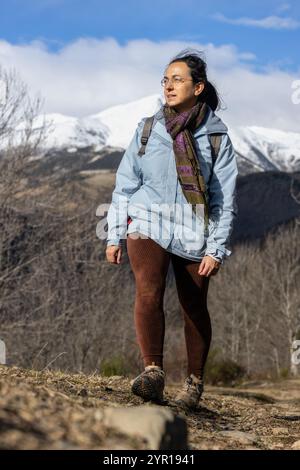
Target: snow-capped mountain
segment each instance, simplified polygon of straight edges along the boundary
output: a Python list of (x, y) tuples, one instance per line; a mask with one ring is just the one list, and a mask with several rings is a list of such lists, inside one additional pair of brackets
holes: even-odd
[(134, 133), (138, 123), (143, 117), (152, 115), (158, 111), (163, 103), (162, 98), (159, 94), (155, 94), (124, 105), (120, 105), (112, 107), (97, 114), (90, 116), (93, 118), (105, 123), (109, 130), (109, 135), (105, 144), (114, 147), (126, 148), (128, 145)]
[[(127, 147), (135, 131), (137, 125), (141, 118), (145, 116), (154, 114), (160, 107), (162, 103), (160, 95), (152, 95), (145, 98), (122, 105), (113, 106), (99, 113), (82, 118), (75, 118), (58, 114), (49, 114), (45, 115), (46, 123), (51, 126), (49, 134), (45, 143), (46, 147), (52, 149), (65, 149), (71, 152), (77, 148), (83, 148), (92, 146), (94, 151), (98, 151), (107, 146), (123, 149)], [(36, 125), (41, 125), (41, 117), (39, 117)]]
[(233, 128), (229, 128), (229, 134), (237, 154), (240, 165), (251, 165), (254, 169), (264, 171), (270, 170), (291, 171), (300, 171), (300, 133), (282, 131), (278, 129), (253, 126), (240, 126)]
[[(109, 130), (103, 122), (90, 116), (82, 118), (75, 118), (70, 116), (66, 116), (59, 114), (54, 113), (45, 115), (45, 122), (47, 126), (47, 137), (44, 144), (47, 149), (64, 149), (70, 152), (75, 151), (79, 148), (83, 148), (92, 146), (94, 150), (102, 149), (106, 144), (106, 142), (110, 134)], [(40, 115), (35, 123), (38, 128), (42, 123), (42, 118)]]
[[(106, 147), (111, 147), (122, 150), (128, 146), (138, 123), (143, 117), (153, 115), (161, 106), (164, 102), (163, 96), (159, 94), (154, 94), (141, 99), (109, 108), (99, 113), (82, 118), (76, 118), (59, 114), (46, 114), (46, 122), (51, 124), (52, 129), (46, 141), (46, 148), (75, 152), (79, 149), (90, 147), (92, 151), (98, 152)], [(229, 134), (237, 154), (239, 166), (246, 172), (276, 170), (283, 171), (300, 171), (300, 133), (288, 132), (277, 129), (254, 126), (240, 126), (233, 128), (229, 128)]]

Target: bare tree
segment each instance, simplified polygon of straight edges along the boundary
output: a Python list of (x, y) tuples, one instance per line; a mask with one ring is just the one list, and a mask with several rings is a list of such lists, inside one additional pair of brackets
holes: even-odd
[(299, 333), (300, 317), (300, 298), (299, 294), (300, 286), (300, 247), (299, 243), (300, 231), (300, 226), (296, 221), (290, 224), (288, 228), (281, 227), (275, 234), (271, 234), (267, 237), (264, 249), (264, 259), (267, 260), (268, 270), (272, 275), (272, 288), (270, 302), (277, 307), (272, 311), (271, 320), (278, 325), (288, 345), (289, 369), (291, 374), (296, 375), (299, 371), (292, 362), (293, 343)]
[(2, 206), (10, 202), (22, 188), (23, 177), (25, 176), (24, 171), (30, 159), (35, 157), (41, 152), (43, 142), (52, 123), (46, 123), (45, 116), (41, 114), (43, 102), (38, 94), (35, 98), (31, 98), (27, 85), (24, 83), (15, 69), (6, 70), (0, 64), (0, 197)]

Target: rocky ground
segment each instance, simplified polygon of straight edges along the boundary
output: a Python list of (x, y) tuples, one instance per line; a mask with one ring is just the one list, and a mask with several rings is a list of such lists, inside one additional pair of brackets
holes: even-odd
[(26, 370), (13, 367), (0, 366), (0, 449), (153, 449), (157, 448), (210, 449), (300, 449), (300, 379), (271, 382), (246, 383), (234, 388), (225, 388), (206, 386), (201, 405), (196, 412), (188, 412), (178, 408), (172, 401), (181, 384), (166, 384), (165, 398), (167, 403), (163, 407), (150, 403), (144, 404), (142, 399), (131, 394), (129, 378), (119, 376), (107, 377), (80, 374), (72, 375), (59, 372)]

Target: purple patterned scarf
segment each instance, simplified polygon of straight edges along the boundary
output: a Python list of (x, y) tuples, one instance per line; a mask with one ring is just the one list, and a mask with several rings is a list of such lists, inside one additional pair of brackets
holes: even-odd
[(204, 214), (205, 230), (208, 225), (208, 204), (205, 180), (202, 174), (195, 148), (195, 140), (192, 132), (197, 129), (204, 119), (208, 108), (206, 103), (199, 101), (190, 110), (179, 113), (167, 104), (163, 104), (163, 112), (165, 120), (166, 129), (173, 139), (173, 145), (176, 161), (177, 174), (184, 194), (188, 202), (192, 204), (192, 209), (196, 211), (195, 204), (204, 204)]

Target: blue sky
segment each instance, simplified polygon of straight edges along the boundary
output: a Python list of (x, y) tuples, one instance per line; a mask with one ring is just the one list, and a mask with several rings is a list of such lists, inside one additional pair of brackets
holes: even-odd
[[(198, 41), (202, 43), (212, 42), (216, 45), (227, 44), (235, 44), (240, 49), (255, 54), (256, 58), (255, 65), (259, 68), (269, 64), (275, 64), (286, 70), (295, 70), (299, 67), (300, 57), (299, 51), (300, 37), (300, 2), (296, 0), (286, 2), (279, 0), (255, 0), (231, 1), (217, 0), (212, 2), (192, 0), (105, 0), (1, 0), (0, 37), (15, 44), (26, 43), (38, 38), (46, 41), (49, 50), (56, 51), (65, 44), (79, 37), (91, 37), (100, 39), (110, 36), (114, 37), (121, 45), (132, 39), (145, 38), (157, 41), (174, 39)], [(245, 18), (259, 21), (269, 17), (276, 17), (280, 19), (289, 19), (286, 25), (274, 22), (264, 26), (257, 24), (250, 25), (245, 21), (239, 24), (237, 20)]]
[(227, 123), (234, 125), (258, 125), (294, 131), (299, 131), (300, 106), (292, 102), (292, 86), (300, 80), (300, 2), (296, 0), (287, 1), (281, 0), (216, 0), (212, 2), (191, 0), (0, 0), (0, 66), (16, 68), (32, 92), (39, 92), (45, 99), (45, 112), (66, 114), (79, 117), (99, 112), (108, 107), (136, 100), (152, 94), (162, 93), (160, 82), (165, 66), (173, 56), (186, 47), (192, 47), (204, 52), (208, 67), (208, 77), (216, 86), (225, 102)]

